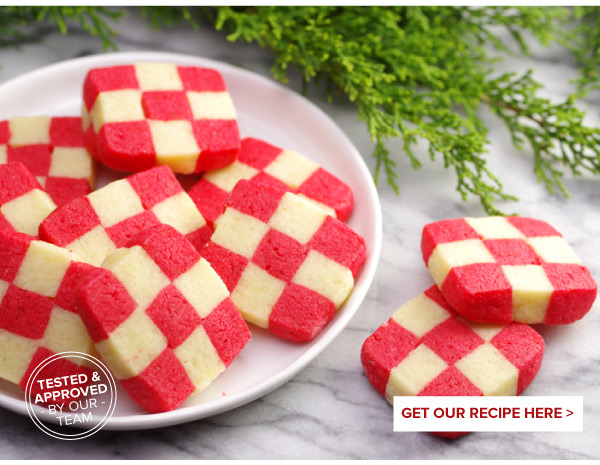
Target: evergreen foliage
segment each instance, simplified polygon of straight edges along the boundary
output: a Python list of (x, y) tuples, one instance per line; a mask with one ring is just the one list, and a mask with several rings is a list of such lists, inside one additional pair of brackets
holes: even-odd
[[(227, 32), (227, 40), (254, 43), (271, 51), (274, 57), (272, 72), (276, 79), (286, 82), (288, 69), (293, 67), (301, 72), (306, 86), (321, 80), (325, 81), (330, 99), (347, 98), (355, 105), (374, 142), (375, 180), (384, 172), (389, 185), (399, 192), (396, 162), (387, 147), (390, 139), (401, 138), (405, 152), (416, 170), (422, 165), (414, 146), (425, 140), (430, 158), (440, 160), (456, 174), (458, 191), (464, 200), (471, 194), (478, 197), (487, 213), (498, 214), (497, 200), (515, 199), (504, 190), (500, 180), (489, 170), (486, 161), (487, 129), (479, 115), (481, 106), (487, 106), (504, 121), (516, 147), (533, 152), (533, 171), (551, 193), (568, 194), (561, 180), (566, 169), (577, 176), (586, 172), (600, 176), (600, 129), (583, 124), (584, 113), (577, 108), (576, 98), (600, 87), (600, 7), (438, 7), (434, 6), (344, 7), (305, 6), (251, 7), (184, 7), (154, 6), (139, 8), (150, 27), (161, 28), (187, 23), (194, 27), (214, 27)], [(0, 46), (12, 46), (32, 40), (31, 23), (44, 23), (67, 33), (67, 25), (75, 25), (100, 38), (105, 49), (115, 48), (113, 23), (127, 10), (98, 7), (2, 7), (0, 11)], [(503, 54), (528, 53), (529, 37), (545, 45), (555, 42), (571, 50), (581, 69), (577, 94), (557, 103), (540, 96), (541, 84), (533, 79), (531, 70), (498, 76), (493, 74), (493, 61)], [(514, 50), (501, 40), (503, 29), (515, 40), (518, 50)]]

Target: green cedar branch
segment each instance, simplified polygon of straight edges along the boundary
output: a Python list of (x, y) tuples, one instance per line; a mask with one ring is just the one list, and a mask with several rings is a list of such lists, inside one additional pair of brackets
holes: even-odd
[[(253, 42), (274, 52), (273, 75), (286, 83), (289, 65), (298, 68), (307, 82), (323, 76), (357, 106), (359, 118), (364, 121), (375, 143), (376, 180), (383, 166), (389, 185), (398, 191), (396, 164), (385, 145), (389, 138), (401, 137), (413, 167), (418, 168), (421, 164), (413, 148), (420, 139), (428, 141), (428, 153), (433, 160), (440, 155), (446, 167), (454, 168), (457, 178), (457, 189), (464, 200), (470, 194), (478, 196), (487, 213), (500, 213), (494, 202), (515, 198), (503, 191), (501, 182), (488, 169), (485, 158), (486, 128), (477, 113), (481, 103), (488, 104), (505, 121), (517, 146), (522, 149), (524, 140), (529, 141), (534, 154), (534, 172), (552, 193), (557, 186), (566, 195), (555, 161), (569, 166), (574, 174), (580, 174), (582, 168), (597, 173), (593, 156), (583, 154), (598, 151), (595, 136), (597, 131), (583, 126), (581, 113), (574, 107), (572, 100), (562, 105), (554, 105), (536, 95), (539, 86), (528, 73), (507, 85), (507, 78), (491, 79), (489, 73), (490, 58), (484, 44), (491, 44), (501, 52), (512, 51), (491, 30), (492, 26), (506, 27), (522, 52), (528, 52), (523, 32), (528, 30), (543, 44), (565, 38), (560, 22), (567, 19), (567, 10), (559, 8), (517, 8), (495, 7), (476, 9), (460, 7), (314, 8), (261, 7), (257, 8), (222, 8), (218, 11), (216, 28), (230, 30), (229, 40)], [(570, 137), (559, 130), (559, 126), (572, 132)]]
[(569, 96), (563, 103), (553, 104), (547, 99), (537, 97), (536, 92), (541, 86), (531, 78), (532, 71), (528, 72), (517, 78), (506, 74), (490, 82), (490, 93), (484, 97), (495, 113), (501, 117), (509, 129), (514, 143), (519, 149), (527, 140), (534, 154), (534, 170), (540, 180), (552, 194), (558, 189), (568, 198), (568, 193), (562, 181), (564, 173), (558, 166), (562, 166), (570, 170), (573, 175), (580, 176), (585, 172), (595, 175), (600, 174), (600, 129), (587, 127), (583, 123), (584, 113), (574, 106), (574, 95)]
[[(387, 146), (391, 139), (400, 138), (414, 170), (422, 166), (416, 144), (425, 140), (430, 159), (441, 158), (446, 168), (454, 169), (457, 179), (457, 190), (465, 201), (471, 194), (479, 198), (487, 213), (499, 213), (496, 201), (515, 199), (505, 192), (499, 179), (490, 172), (486, 162), (487, 128), (478, 114), (482, 105), (488, 105), (507, 125), (514, 144), (521, 149), (529, 148), (533, 153), (533, 171), (549, 191), (568, 194), (562, 181), (565, 168), (575, 175), (586, 173), (600, 174), (598, 129), (583, 125), (584, 114), (575, 107), (574, 95), (558, 105), (538, 96), (540, 84), (533, 80), (531, 70), (519, 76), (507, 74), (492, 79), (493, 62), (502, 54), (528, 53), (529, 35), (545, 45), (555, 42), (570, 49), (582, 67), (579, 96), (600, 87), (600, 8), (592, 7), (401, 7), (224, 7), (147, 6), (137, 8), (152, 28), (173, 27), (186, 22), (196, 29), (206, 20), (219, 30), (228, 30), (228, 40), (253, 42), (274, 52), (273, 76), (285, 83), (290, 67), (298, 69), (303, 77), (303, 91), (312, 83), (324, 80), (329, 100), (343, 96), (354, 103), (374, 142), (375, 180), (383, 170), (390, 186), (399, 193), (397, 164)], [(65, 34), (69, 23), (75, 23), (91, 34), (100, 37), (104, 48), (115, 48), (115, 32), (108, 22), (117, 20), (124, 10), (90, 7), (0, 7), (0, 47), (16, 45), (36, 38), (22, 26), (38, 22), (57, 26)], [(500, 30), (506, 30), (514, 40), (513, 46), (504, 43)], [(579, 20), (572, 28), (568, 21)]]
[(125, 13), (104, 7), (82, 6), (8, 6), (0, 8), (0, 47), (17, 46), (23, 43), (39, 41), (39, 37), (25, 27), (35, 24), (41, 24), (50, 25), (57, 28), (63, 35), (68, 33), (69, 25), (76, 25), (92, 36), (98, 37), (104, 49), (117, 49), (113, 39), (116, 37), (116, 32), (109, 23), (115, 21)]
[[(142, 17), (148, 21), (150, 27), (158, 30), (164, 27), (171, 27), (187, 23), (195, 29), (199, 29), (200, 25), (196, 16), (198, 10), (193, 10), (188, 7), (182, 6), (140, 6), (140, 10)], [(200, 10), (207, 14), (208, 10)]]
[(578, 62), (580, 69), (580, 77), (575, 81), (578, 85), (580, 95), (584, 96), (591, 91), (600, 89), (600, 8), (592, 6), (576, 6), (574, 9), (574, 18), (578, 21), (574, 29), (574, 33), (571, 40), (565, 44), (572, 51)]

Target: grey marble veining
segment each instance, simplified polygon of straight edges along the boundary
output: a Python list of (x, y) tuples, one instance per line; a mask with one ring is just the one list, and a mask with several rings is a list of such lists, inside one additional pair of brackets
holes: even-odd
[[(123, 432), (102, 431), (87, 439), (67, 443), (43, 435), (30, 419), (4, 410), (0, 411), (0, 457), (17, 459), (196, 458), (210, 459), (313, 458), (474, 459), (563, 459), (600, 458), (598, 435), (600, 428), (600, 351), (597, 334), (600, 322), (599, 302), (581, 322), (565, 327), (537, 327), (547, 344), (543, 367), (525, 395), (583, 395), (585, 404), (584, 433), (473, 433), (453, 442), (423, 433), (392, 433), (392, 409), (369, 384), (362, 372), (359, 355), (362, 342), (402, 304), (432, 284), (418, 248), (422, 226), (428, 222), (450, 217), (484, 215), (475, 198), (463, 204), (455, 192), (455, 177), (438, 163), (429, 162), (423, 150), (423, 167), (414, 173), (398, 142), (391, 144), (400, 172), (401, 197), (397, 197), (383, 182), (379, 190), (383, 209), (383, 250), (375, 280), (361, 308), (342, 334), (299, 375), (268, 395), (232, 411), (203, 420), (155, 430)], [(531, 154), (517, 151), (510, 142), (508, 133), (496, 116), (484, 111), (481, 115), (490, 129), (489, 163), (510, 192), (520, 197), (520, 202), (505, 205), (504, 210), (545, 219), (558, 228), (572, 244), (598, 281), (600, 277), (600, 182), (596, 179), (565, 180), (573, 198), (551, 197), (534, 178)], [(184, 53), (221, 60), (268, 76), (272, 61), (270, 53), (251, 45), (227, 43), (223, 33), (184, 27), (159, 32), (147, 30), (143, 21), (131, 14), (118, 25), (120, 51), (154, 50)], [(102, 51), (99, 42), (80, 32), (66, 36), (39, 30), (44, 42), (1, 52), (0, 82), (51, 63)], [(546, 96), (560, 102), (572, 89), (567, 81), (578, 76), (569, 57), (559, 50), (532, 46), (532, 57), (514, 57), (496, 65), (496, 72), (534, 68), (536, 78), (547, 84)], [(309, 98), (331, 116), (348, 135), (373, 170), (372, 144), (362, 122), (356, 121), (356, 112), (348, 103), (327, 104), (322, 88), (309, 91)], [(590, 124), (600, 124), (595, 97), (581, 103)], [(291, 73), (291, 89), (300, 90), (298, 74)]]

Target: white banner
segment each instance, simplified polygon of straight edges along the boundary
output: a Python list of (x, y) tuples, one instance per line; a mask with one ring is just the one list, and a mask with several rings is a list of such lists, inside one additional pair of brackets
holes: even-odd
[(453, 432), (495, 431), (528, 432), (543, 432), (583, 432), (583, 397), (571, 396), (519, 396), (480, 396), (424, 396), (420, 397), (408, 396), (395, 396), (394, 401), (394, 431)]

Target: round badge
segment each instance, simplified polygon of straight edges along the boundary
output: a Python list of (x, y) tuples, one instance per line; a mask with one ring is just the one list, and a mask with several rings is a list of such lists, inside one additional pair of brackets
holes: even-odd
[(69, 440), (83, 439), (97, 432), (108, 422), (114, 411), (117, 399), (116, 384), (113, 376), (104, 364), (95, 357), (79, 352), (62, 352), (48, 357), (35, 368), (29, 377), (25, 391), (25, 400), (29, 414), (34, 423), (45, 433), (58, 439)]

